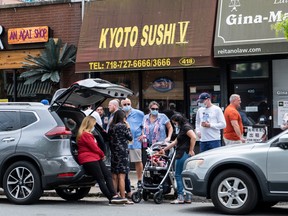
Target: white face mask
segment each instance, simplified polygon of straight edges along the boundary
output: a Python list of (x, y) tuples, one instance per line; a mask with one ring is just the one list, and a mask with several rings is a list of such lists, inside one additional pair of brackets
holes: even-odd
[(198, 106), (202, 107), (207, 108), (207, 105), (203, 103), (198, 103)]

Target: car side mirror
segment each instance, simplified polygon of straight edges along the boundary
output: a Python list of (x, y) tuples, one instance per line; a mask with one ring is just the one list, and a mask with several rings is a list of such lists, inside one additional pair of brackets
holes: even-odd
[(288, 134), (286, 134), (282, 136), (279, 138), (279, 141), (277, 145), (278, 147), (285, 150), (288, 149)]

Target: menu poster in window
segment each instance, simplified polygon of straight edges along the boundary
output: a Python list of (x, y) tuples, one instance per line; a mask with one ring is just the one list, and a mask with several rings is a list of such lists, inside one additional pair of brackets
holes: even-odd
[(288, 101), (278, 101), (278, 125), (280, 126), (282, 123), (284, 114), (287, 113), (288, 113)]
[(268, 130), (266, 126), (247, 126), (247, 130), (246, 143), (249, 143), (262, 142), (267, 140)]

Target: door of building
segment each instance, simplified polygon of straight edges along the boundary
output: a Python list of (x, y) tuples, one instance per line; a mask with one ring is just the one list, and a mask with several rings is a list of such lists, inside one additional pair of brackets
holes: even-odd
[(240, 113), (242, 118), (243, 124), (246, 128), (252, 126), (256, 127), (255, 132), (258, 126), (260, 131), (263, 125), (269, 137), (271, 133), (272, 119), (271, 115), (272, 105), (271, 84), (269, 79), (270, 75), (269, 70), (269, 62), (247, 62), (245, 63), (238, 63), (230, 65), (230, 95), (234, 93), (240, 95), (241, 99), (241, 108)]

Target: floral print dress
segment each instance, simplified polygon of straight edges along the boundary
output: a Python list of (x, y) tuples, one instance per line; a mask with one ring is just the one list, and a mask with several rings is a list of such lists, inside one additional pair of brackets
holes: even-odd
[(127, 173), (129, 164), (128, 155), (129, 151), (128, 150), (128, 142), (133, 140), (132, 139), (132, 135), (131, 130), (127, 128), (125, 124), (120, 122), (110, 127), (108, 132), (111, 138), (110, 146), (111, 154), (111, 171), (113, 174), (126, 173)]

